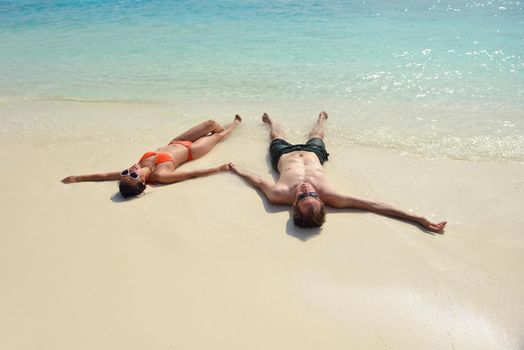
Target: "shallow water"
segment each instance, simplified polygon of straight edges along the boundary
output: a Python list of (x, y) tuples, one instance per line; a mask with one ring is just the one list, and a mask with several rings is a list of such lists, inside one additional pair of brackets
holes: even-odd
[(37, 98), (116, 101), (155, 101), (161, 103), (250, 106), (259, 105), (279, 112), (288, 125), (302, 121), (305, 113), (325, 109), (333, 115), (331, 133), (341, 142), (391, 148), (432, 157), (450, 157), (463, 159), (524, 161), (524, 4), (519, 1), (338, 1), (326, 3), (314, 1), (178, 1), (174, 3), (159, 1), (96, 1), (0, 1), (0, 95), (10, 98)]

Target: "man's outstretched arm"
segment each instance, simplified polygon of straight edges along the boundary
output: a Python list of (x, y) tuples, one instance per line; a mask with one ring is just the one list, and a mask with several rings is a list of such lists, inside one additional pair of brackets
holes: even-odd
[(348, 196), (336, 194), (328, 194), (323, 199), (327, 205), (337, 208), (349, 208), (365, 210), (382, 215), (398, 218), (418, 223), (430, 231), (442, 234), (447, 222), (445, 221), (437, 223), (430, 221), (424, 217), (415, 215), (393, 207), (387, 204), (383, 203), (370, 201)]
[(270, 202), (276, 204), (285, 204), (280, 200), (278, 196), (273, 189), (274, 185), (270, 182), (261, 178), (260, 176), (256, 175), (244, 170), (238, 169), (235, 164), (229, 162), (229, 168), (231, 172), (239, 176), (245, 180), (252, 186), (261, 190), (269, 201)]

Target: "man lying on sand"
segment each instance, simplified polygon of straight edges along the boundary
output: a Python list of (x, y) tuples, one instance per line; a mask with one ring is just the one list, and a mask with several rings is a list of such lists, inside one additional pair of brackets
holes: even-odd
[(306, 144), (292, 145), (284, 140), (284, 135), (282, 131), (265, 112), (261, 118), (270, 128), (270, 134), (271, 142), (269, 151), (273, 168), (281, 175), (277, 182), (273, 183), (253, 174), (239, 169), (233, 163), (229, 164), (230, 171), (245, 179), (251, 185), (260, 189), (272, 204), (293, 205), (293, 220), (296, 225), (303, 228), (320, 227), (325, 221), (325, 204), (334, 208), (351, 208), (364, 210), (387, 216), (398, 218), (418, 223), (433, 232), (442, 233), (447, 222), (433, 223), (423, 217), (408, 213), (385, 204), (352, 197), (338, 192), (328, 184), (322, 165), (329, 158), (323, 141), (324, 133), (323, 123), (328, 119), (327, 113), (321, 112), (315, 125), (311, 131)]

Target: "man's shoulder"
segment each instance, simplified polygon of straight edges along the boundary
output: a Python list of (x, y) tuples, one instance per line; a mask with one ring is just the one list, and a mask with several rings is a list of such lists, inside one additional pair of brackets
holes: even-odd
[(285, 184), (277, 182), (273, 187), (272, 185), (272, 191), (276, 194), (282, 196), (286, 196), (290, 194), (291, 190), (289, 186)]
[(273, 202), (279, 204), (288, 204), (290, 201), (291, 196), (292, 198), (290, 187), (284, 184), (281, 184), (277, 183), (271, 187), (271, 193), (270, 197), (271, 202)]

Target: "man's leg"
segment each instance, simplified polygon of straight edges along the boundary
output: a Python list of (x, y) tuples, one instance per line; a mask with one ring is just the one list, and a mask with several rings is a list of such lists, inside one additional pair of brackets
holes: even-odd
[(271, 118), (265, 112), (262, 117), (263, 122), (269, 126), (270, 126), (270, 137), (271, 141), (269, 149), (269, 153), (272, 165), (274, 169), (278, 172), (278, 163), (284, 149), (288, 148), (291, 144), (284, 140), (285, 135), (279, 126), (273, 122)]
[(319, 159), (320, 163), (324, 165), (324, 162), (328, 160), (329, 153), (328, 155), (323, 139), (324, 137), (324, 122), (327, 120), (328, 116), (326, 112), (322, 111), (319, 115), (318, 119), (310, 133), (309, 137), (310, 137), (306, 144), (306, 145), (310, 147), (309, 150), (315, 153)]
[(309, 139), (316, 138), (324, 139), (324, 128), (323, 123), (327, 120), (328, 116), (326, 112), (322, 111), (319, 115), (318, 119), (314, 126), (309, 135)]
[(263, 122), (269, 126), (270, 126), (270, 137), (271, 141), (275, 140), (276, 139), (284, 139), (285, 135), (280, 127), (280, 126), (273, 122), (271, 118), (269, 117), (267, 113), (264, 113), (262, 117)]

